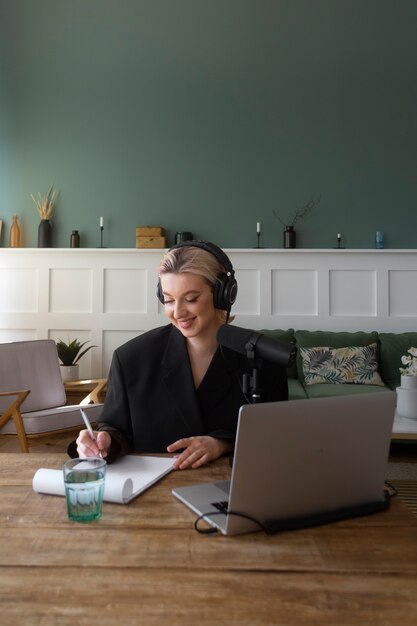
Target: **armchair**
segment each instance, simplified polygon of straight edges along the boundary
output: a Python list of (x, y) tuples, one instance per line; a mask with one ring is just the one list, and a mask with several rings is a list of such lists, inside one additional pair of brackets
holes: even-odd
[[(61, 376), (55, 341), (50, 340), (36, 340), (0, 344), (0, 436), (4, 435), (17, 436), (21, 452), (29, 452), (29, 438), (39, 437), (52, 432), (72, 430), (84, 426), (78, 405), (66, 405), (66, 395)], [(106, 385), (106, 379), (97, 379), (97, 386), (81, 402), (91, 421), (95, 423), (101, 412), (103, 403), (87, 404), (91, 401), (97, 402), (99, 393)]]

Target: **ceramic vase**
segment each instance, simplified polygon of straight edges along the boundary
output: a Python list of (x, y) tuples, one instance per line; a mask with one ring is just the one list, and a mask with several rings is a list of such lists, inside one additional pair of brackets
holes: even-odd
[(61, 375), (62, 381), (64, 382), (68, 381), (79, 380), (79, 366), (80, 365), (77, 364), (68, 366), (64, 365), (60, 365)]
[(42, 219), (39, 225), (38, 230), (38, 248), (47, 248), (52, 247), (52, 225), (51, 221), (46, 219)]
[(13, 214), (13, 220), (10, 231), (9, 245), (13, 248), (17, 248), (20, 247), (20, 228), (18, 222), (17, 216)]
[(413, 376), (401, 375), (401, 386), (397, 388), (397, 414), (401, 417), (417, 420), (417, 376)]
[(293, 226), (288, 226), (285, 228), (284, 235), (284, 248), (288, 248), (287, 249), (296, 247), (296, 234), (294, 230)]

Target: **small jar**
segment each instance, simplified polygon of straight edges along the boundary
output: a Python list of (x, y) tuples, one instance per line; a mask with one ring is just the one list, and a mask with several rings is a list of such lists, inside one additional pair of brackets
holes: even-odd
[(175, 244), (179, 244), (189, 240), (193, 239), (192, 233), (188, 231), (180, 231), (176, 233), (175, 238)]
[(70, 239), (70, 247), (73, 248), (79, 248), (80, 246), (80, 236), (78, 230), (73, 230)]

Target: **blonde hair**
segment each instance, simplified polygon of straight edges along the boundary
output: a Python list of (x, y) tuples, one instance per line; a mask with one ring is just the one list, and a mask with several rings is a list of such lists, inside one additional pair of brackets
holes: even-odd
[[(213, 291), (217, 282), (221, 282), (219, 276), (227, 271), (225, 268), (213, 254), (204, 249), (190, 246), (185, 246), (169, 250), (164, 256), (160, 264), (159, 271), (160, 276), (167, 273), (192, 273), (201, 276), (207, 283)], [(228, 321), (232, 321), (233, 316), (228, 318), (226, 311), (219, 311), (219, 315), (223, 324)]]

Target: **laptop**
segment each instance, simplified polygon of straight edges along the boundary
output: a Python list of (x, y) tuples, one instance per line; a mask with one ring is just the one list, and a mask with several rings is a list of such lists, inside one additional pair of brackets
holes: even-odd
[(225, 535), (234, 535), (262, 530), (273, 533), (282, 530), (312, 526), (356, 515), (361, 515), (388, 508), (388, 495), (383, 491), (395, 410), (396, 393), (383, 392), (245, 405), (240, 408), (233, 467), (230, 481), (200, 484), (173, 489), (173, 495)]

